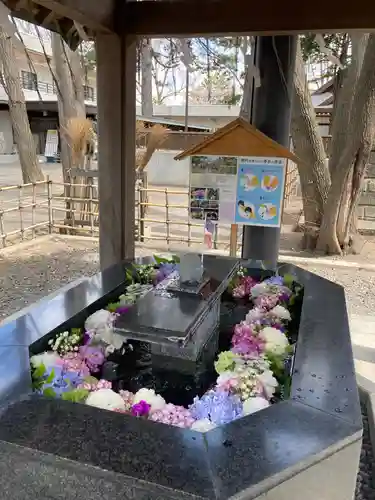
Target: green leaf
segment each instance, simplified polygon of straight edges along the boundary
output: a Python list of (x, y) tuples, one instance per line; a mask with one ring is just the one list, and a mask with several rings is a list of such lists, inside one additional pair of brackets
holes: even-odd
[(46, 372), (46, 368), (44, 364), (42, 363), (36, 367), (33, 372), (33, 378), (38, 379), (42, 378), (45, 374)]
[(156, 263), (159, 264), (165, 263), (169, 263), (171, 261), (168, 258), (162, 257), (154, 254), (153, 257)]
[(283, 281), (285, 286), (289, 288), (291, 288), (292, 287), (294, 282), (295, 282), (295, 277), (293, 275), (289, 274), (285, 274), (283, 277)]
[(54, 390), (50, 387), (43, 390), (43, 396), (50, 398), (56, 398), (56, 394)]
[(115, 312), (120, 305), (121, 305), (120, 302), (116, 302), (112, 303), (109, 303), (106, 308), (109, 312)]
[(129, 282), (134, 283), (134, 280), (132, 270), (128, 268), (126, 268), (125, 273), (126, 280), (131, 281)]
[(76, 403), (84, 401), (87, 397), (90, 391), (89, 391), (85, 389), (76, 389), (69, 391), (62, 394), (62, 399), (66, 401), (74, 402)]
[(180, 263), (180, 257), (177, 255), (172, 255), (172, 258), (173, 262), (177, 264)]
[(53, 382), (55, 376), (55, 372), (53, 368), (50, 373), (45, 382), (45, 383), (50, 384)]

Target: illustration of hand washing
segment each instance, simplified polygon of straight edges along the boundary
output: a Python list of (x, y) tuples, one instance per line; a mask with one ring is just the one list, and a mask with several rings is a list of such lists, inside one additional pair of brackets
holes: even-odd
[(251, 173), (247, 173), (242, 175), (240, 180), (241, 186), (245, 191), (251, 191), (259, 187), (259, 180), (257, 176)]
[(246, 203), (242, 200), (241, 199), (238, 203), (238, 212), (239, 216), (245, 219), (254, 219), (255, 217), (255, 208), (252, 204)]
[(279, 182), (277, 177), (273, 175), (265, 175), (262, 179), (262, 183), (261, 185), (263, 190), (269, 192), (275, 191), (278, 187), (279, 186)]
[(259, 206), (258, 212), (259, 216), (264, 220), (270, 220), (276, 217), (277, 215), (277, 207), (271, 203), (266, 203)]

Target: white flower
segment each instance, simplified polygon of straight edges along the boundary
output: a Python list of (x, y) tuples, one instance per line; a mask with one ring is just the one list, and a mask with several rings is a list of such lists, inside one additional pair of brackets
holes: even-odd
[(41, 365), (43, 364), (45, 367), (47, 369), (51, 367), (61, 363), (62, 361), (59, 355), (54, 352), (50, 351), (48, 351), (41, 354), (35, 355), (30, 358), (30, 362), (33, 367), (36, 368)]
[(289, 311), (284, 307), (280, 305), (276, 305), (270, 312), (270, 314), (280, 319), (281, 320), (287, 321), (291, 321), (291, 316)]
[(163, 397), (155, 393), (153, 389), (142, 388), (136, 393), (134, 397), (133, 404), (137, 404), (141, 401), (145, 401), (147, 403), (151, 406), (150, 413), (156, 411), (161, 410), (165, 407), (166, 403)]
[(121, 335), (114, 334), (112, 326), (114, 316), (111, 312), (102, 309), (97, 311), (87, 318), (85, 322), (85, 329), (88, 331), (93, 332), (95, 336), (94, 339), (103, 341), (105, 344), (112, 345), (117, 349), (121, 348), (125, 340)]
[(277, 379), (273, 376), (273, 372), (270, 370), (265, 370), (264, 372), (257, 376), (257, 378), (262, 385), (264, 389), (265, 394), (268, 399), (271, 399), (278, 385), (278, 383)]
[(278, 355), (284, 354), (289, 344), (288, 340), (284, 333), (278, 329), (271, 327), (265, 327), (260, 331), (260, 335), (264, 340), (266, 344), (265, 346), (265, 350), (271, 353)]
[(117, 393), (110, 389), (102, 389), (90, 393), (86, 400), (86, 404), (95, 407), (108, 410), (113, 410), (118, 409), (125, 410), (125, 403), (122, 397)]
[(191, 430), (204, 433), (215, 428), (217, 426), (213, 423), (209, 419), (205, 418), (206, 419), (201, 419), (194, 422), (191, 427)]
[(251, 397), (244, 401), (243, 404), (243, 415), (246, 416), (266, 408), (271, 405), (270, 404), (265, 398), (257, 396), (258, 397)]
[(255, 285), (251, 288), (251, 294), (252, 298), (256, 298), (262, 295), (269, 293), (269, 288), (268, 284), (263, 282), (264, 283), (259, 283)]
[(233, 387), (237, 387), (239, 383), (239, 374), (233, 371), (228, 370), (220, 374), (218, 378), (217, 379), (216, 383), (218, 387), (223, 387), (229, 389)]
[(250, 324), (259, 320), (264, 316), (264, 310), (263, 310), (260, 308), (256, 307), (251, 310), (248, 313), (245, 318), (245, 322), (248, 324)]

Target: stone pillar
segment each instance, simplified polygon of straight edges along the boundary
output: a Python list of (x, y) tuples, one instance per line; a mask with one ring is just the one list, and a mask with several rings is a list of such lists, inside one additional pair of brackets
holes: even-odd
[(96, 39), (97, 67), (98, 133), (99, 203), (100, 249), (100, 258), (101, 270), (121, 261), (126, 258), (134, 258), (135, 225), (134, 221), (135, 209), (135, 138), (136, 116), (136, 48), (135, 39), (125, 35), (109, 34), (99, 34)]
[[(251, 96), (252, 101), (250, 115), (250, 122), (269, 137), (284, 146), (289, 147), (290, 122), (291, 118), (292, 92), (297, 36), (262, 36), (257, 38), (255, 43), (254, 60), (260, 72), (261, 86), (252, 89)], [(242, 258), (265, 261), (268, 268), (275, 268), (278, 258), (280, 235), (280, 228), (273, 228), (250, 226), (244, 226), (242, 248)]]

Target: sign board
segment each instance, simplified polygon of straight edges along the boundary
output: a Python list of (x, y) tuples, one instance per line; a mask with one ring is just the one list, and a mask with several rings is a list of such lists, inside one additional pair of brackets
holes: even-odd
[(237, 157), (204, 155), (206, 156), (191, 156), (190, 183), (189, 195), (190, 201), (190, 213), (192, 218), (204, 221), (208, 219), (214, 222), (224, 222), (229, 223), (233, 222), (235, 212), (234, 201), (236, 194)]
[(58, 150), (59, 139), (58, 132), (57, 130), (48, 130), (47, 133), (45, 148), (45, 157), (49, 158), (53, 158), (56, 157)]
[(272, 227), (280, 227), (281, 223), (282, 209), (286, 169), (286, 160), (281, 158), (238, 157), (238, 168), (236, 198), (236, 213), (234, 221), (237, 224)]
[(190, 182), (190, 211), (191, 217), (200, 220), (218, 221), (230, 224), (235, 224), (274, 227), (279, 227), (281, 223), (282, 208), (286, 170), (286, 160), (281, 158), (267, 157), (243, 157), (202, 155), (191, 157)]

